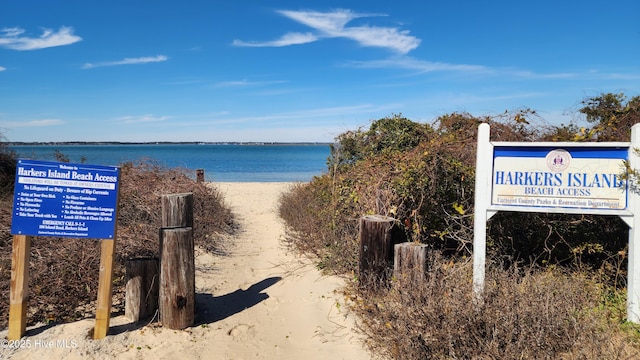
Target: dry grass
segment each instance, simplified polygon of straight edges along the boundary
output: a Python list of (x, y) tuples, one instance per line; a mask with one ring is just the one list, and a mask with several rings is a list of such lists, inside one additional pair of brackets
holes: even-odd
[(487, 273), (483, 304), (475, 305), (471, 285), (472, 267), (470, 262), (455, 263), (434, 253), (430, 260), (431, 265), (426, 281), (419, 283), (396, 279), (390, 284), (380, 284), (374, 287), (354, 287), (348, 291), (354, 309), (359, 314), (361, 330), (368, 335), (370, 349), (381, 358), (404, 359), (636, 359), (640, 354), (633, 335), (621, 331), (619, 325), (607, 321), (610, 312), (617, 310), (601, 308), (602, 288), (584, 274), (564, 273), (556, 269), (522, 269), (515, 267), (504, 270), (501, 266), (491, 265)]
[[(167, 169), (151, 162), (142, 162), (134, 164), (128, 163), (121, 166), (120, 200), (118, 214), (118, 237), (116, 241), (116, 266), (114, 272), (114, 311), (124, 311), (124, 261), (138, 257), (158, 257), (158, 230), (161, 225), (161, 196), (165, 194), (190, 192), (194, 194), (194, 240), (196, 245), (208, 251), (218, 251), (220, 235), (234, 231), (234, 224), (231, 212), (224, 204), (222, 195), (215, 189), (203, 183), (198, 183), (180, 169)], [(32, 240), (29, 288), (30, 292), (28, 320), (29, 324), (40, 322), (63, 322), (93, 316), (98, 282), (100, 251), (99, 241), (82, 239), (37, 237)], [(8, 195), (1, 200), (0, 221), (0, 276), (3, 280), (0, 284), (0, 328), (7, 327), (12, 245), (10, 232), (12, 197)]]

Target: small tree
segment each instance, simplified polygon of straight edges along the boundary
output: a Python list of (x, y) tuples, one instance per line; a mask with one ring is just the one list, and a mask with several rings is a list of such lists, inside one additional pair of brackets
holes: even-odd
[(348, 131), (338, 136), (335, 142), (331, 147), (331, 154), (328, 163), (329, 169), (334, 170), (336, 166), (348, 165), (371, 156), (382, 154), (390, 154), (404, 151), (408, 151), (414, 148), (428, 137), (433, 131), (430, 126), (411, 121), (400, 114), (395, 114), (390, 117), (386, 117), (372, 122), (368, 130), (359, 129), (355, 131)]
[(626, 96), (622, 93), (606, 93), (595, 97), (588, 98), (582, 101), (583, 107), (578, 111), (585, 115), (588, 122), (596, 124), (592, 128), (588, 129), (582, 129), (580, 135), (586, 139), (590, 140), (605, 141), (626, 141), (629, 139), (631, 127), (635, 124), (640, 122), (640, 96), (636, 96), (628, 101)]

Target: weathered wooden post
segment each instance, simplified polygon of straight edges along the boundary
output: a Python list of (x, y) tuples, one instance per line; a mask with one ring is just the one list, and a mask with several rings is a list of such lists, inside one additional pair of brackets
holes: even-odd
[(367, 279), (371, 276), (381, 279), (386, 278), (386, 272), (391, 266), (393, 259), (393, 248), (395, 243), (401, 242), (404, 238), (404, 234), (401, 228), (396, 224), (397, 222), (395, 218), (381, 215), (367, 215), (360, 218), (359, 226), (360, 238), (360, 261), (359, 268), (361, 281)]
[(158, 258), (137, 258), (126, 261), (126, 284), (125, 307), (125, 316), (134, 323), (154, 315), (158, 308), (159, 286), (159, 279)]
[(428, 245), (412, 242), (406, 242), (394, 245), (394, 278), (401, 282), (410, 284), (424, 281), (429, 267), (428, 260)]
[(204, 182), (205, 180), (205, 176), (204, 169), (197, 169), (196, 172), (196, 181), (199, 182)]
[(173, 194), (163, 195), (161, 200), (162, 202), (162, 228), (169, 228), (193, 227), (193, 193), (182, 193), (180, 194)]
[(159, 307), (162, 325), (171, 329), (183, 329), (193, 325), (195, 317), (195, 279), (194, 248), (192, 228), (161, 229), (162, 248)]
[(195, 313), (195, 268), (193, 230), (193, 193), (165, 195), (162, 198), (162, 223), (163, 227), (160, 232), (160, 279), (159, 302), (160, 318), (162, 325), (172, 329), (182, 329), (194, 325)]

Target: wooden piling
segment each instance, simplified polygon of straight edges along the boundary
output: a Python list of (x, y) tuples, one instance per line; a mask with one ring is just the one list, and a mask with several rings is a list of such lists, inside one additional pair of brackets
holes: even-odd
[(159, 279), (158, 258), (137, 258), (126, 261), (126, 284), (125, 307), (125, 315), (130, 321), (135, 322), (141, 321), (154, 315), (158, 309), (159, 285)]
[(193, 233), (192, 228), (169, 228), (161, 230), (161, 258), (159, 302), (160, 318), (163, 327), (167, 327), (171, 329), (183, 329), (194, 325), (195, 305), (195, 273)]
[(409, 284), (424, 282), (428, 269), (428, 252), (429, 248), (428, 245), (412, 242), (406, 242), (394, 245), (394, 279), (400, 283)]
[(160, 232), (160, 274), (159, 303), (160, 319), (163, 326), (173, 329), (182, 329), (194, 325), (195, 311), (195, 269), (193, 227), (193, 194), (188, 192), (183, 194), (162, 195), (162, 228)]
[(162, 202), (162, 227), (165, 228), (193, 227), (193, 193), (182, 193), (180, 194), (171, 194), (163, 195), (161, 200)]
[(379, 279), (384, 279), (388, 269), (393, 265), (393, 245), (404, 240), (404, 232), (396, 225), (397, 221), (391, 217), (380, 215), (368, 215), (362, 217), (359, 222), (360, 238), (360, 259), (359, 270), (361, 279), (366, 279), (372, 276)]

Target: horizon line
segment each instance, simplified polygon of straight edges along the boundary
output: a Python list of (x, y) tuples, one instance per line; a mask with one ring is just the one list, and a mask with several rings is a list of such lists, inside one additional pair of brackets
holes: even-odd
[(3, 143), (8, 146), (31, 145), (151, 145), (172, 144), (215, 145), (329, 145), (334, 143), (332, 142), (322, 142), (302, 141), (298, 142), (292, 141), (211, 141), (30, 141), (8, 141)]

